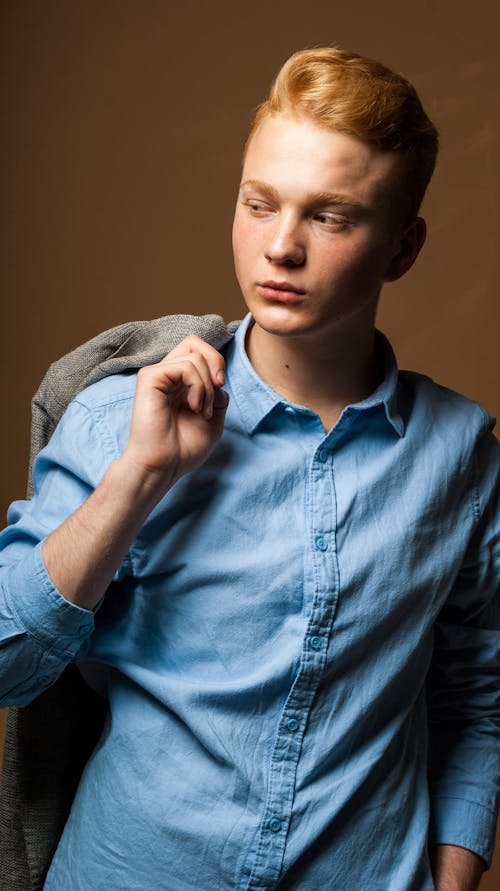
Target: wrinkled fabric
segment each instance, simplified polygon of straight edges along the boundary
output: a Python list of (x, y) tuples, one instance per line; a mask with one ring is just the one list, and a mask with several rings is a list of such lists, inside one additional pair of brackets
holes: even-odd
[(250, 315), (224, 350), (230, 401), (224, 434), (204, 466), (180, 480), (151, 513), (95, 613), (65, 602), (47, 575), (41, 553), (41, 541), (82, 503), (126, 445), (136, 373), (117, 374), (90, 386), (74, 400), (34, 466), (35, 498), (11, 505), (8, 528), (1, 536), (0, 662), (2, 704), (25, 704), (52, 683), (68, 662), (75, 660), (88, 683), (110, 701), (110, 719), (87, 766), (45, 885), (46, 889), (243, 889), (432, 891), (427, 842), (460, 844), (491, 860), (499, 786), (499, 761), (498, 446), (490, 431), (494, 420), (481, 407), (419, 375), (398, 371), (389, 342), (376, 335), (384, 380), (370, 398), (348, 407), (327, 434), (315, 413), (287, 402), (256, 376), (243, 348)]

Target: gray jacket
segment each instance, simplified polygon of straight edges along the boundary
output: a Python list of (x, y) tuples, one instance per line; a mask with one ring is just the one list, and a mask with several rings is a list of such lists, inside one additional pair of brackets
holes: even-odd
[[(0, 891), (34, 891), (41, 888), (67, 818), (83, 767), (100, 735), (107, 712), (107, 704), (85, 684), (75, 666), (70, 665), (51, 688), (26, 707), (9, 709), (0, 792)], [(50, 366), (32, 402), (32, 424), (28, 487), (28, 498), (33, 494), (32, 464), (38, 452), (47, 442), (70, 401), (85, 387), (106, 376), (159, 361), (189, 334), (196, 334), (219, 350), (228, 342), (238, 327), (238, 320), (226, 324), (220, 315), (210, 314), (205, 316), (173, 315), (149, 321), (130, 322), (105, 331), (63, 357)]]

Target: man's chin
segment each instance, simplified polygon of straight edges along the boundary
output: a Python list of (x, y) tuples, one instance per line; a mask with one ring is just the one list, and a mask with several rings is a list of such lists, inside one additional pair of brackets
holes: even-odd
[(291, 305), (274, 303), (264, 306), (249, 306), (254, 320), (254, 324), (267, 333), (277, 336), (287, 337), (304, 335), (314, 330), (314, 321), (305, 313), (303, 305), (295, 304)]

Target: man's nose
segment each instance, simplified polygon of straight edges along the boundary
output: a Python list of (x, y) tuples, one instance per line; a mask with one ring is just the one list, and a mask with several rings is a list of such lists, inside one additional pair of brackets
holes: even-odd
[(305, 258), (305, 246), (300, 226), (289, 218), (277, 221), (275, 229), (270, 235), (270, 240), (267, 246), (266, 253), (266, 258), (273, 262), (280, 263), (292, 263), (295, 265), (299, 265), (303, 263)]

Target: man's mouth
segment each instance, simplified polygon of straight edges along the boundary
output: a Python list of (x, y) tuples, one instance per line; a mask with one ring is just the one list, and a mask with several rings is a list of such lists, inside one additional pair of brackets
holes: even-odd
[(257, 285), (260, 295), (269, 300), (273, 300), (281, 302), (291, 303), (300, 302), (305, 293), (305, 291), (287, 281), (277, 281), (269, 280)]

